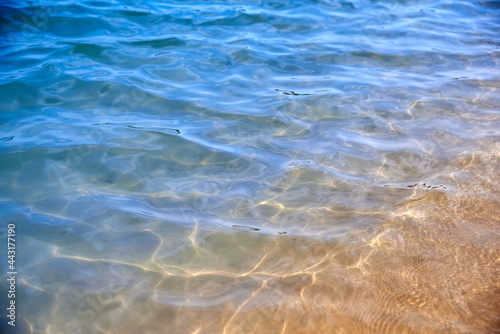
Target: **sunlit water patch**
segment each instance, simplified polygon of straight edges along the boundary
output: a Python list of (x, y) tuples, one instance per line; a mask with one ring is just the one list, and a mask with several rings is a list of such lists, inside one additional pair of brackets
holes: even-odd
[[(60, 334), (89, 333), (494, 333), (500, 331), (500, 93), (500, 7), (497, 1), (252, 1), (248, 2), (70, 1), (4, 1), (0, 7), (0, 111), (0, 204), (2, 245), (7, 243), (9, 223), (16, 225), (16, 328), (4, 316), (0, 327), (5, 332)], [(9, 306), (8, 281), (2, 280), (1, 308)], [(9, 272), (6, 245), (2, 248), (2, 274)]]

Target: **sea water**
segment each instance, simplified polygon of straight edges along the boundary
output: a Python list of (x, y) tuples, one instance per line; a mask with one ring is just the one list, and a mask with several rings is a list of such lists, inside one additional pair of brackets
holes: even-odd
[[(9, 281), (1, 279), (2, 330), (17, 333), (75, 334), (218, 333), (492, 333), (500, 330), (500, 2), (492, 0), (345, 0), (162, 1), (132, 0), (94, 1), (9, 1), (0, 4), (0, 173), (1, 267), (3, 278), (15, 271), (15, 297), (8, 297)], [(6, 310), (15, 299), (15, 328)], [(15, 246), (15, 262), (9, 263), (7, 248)]]

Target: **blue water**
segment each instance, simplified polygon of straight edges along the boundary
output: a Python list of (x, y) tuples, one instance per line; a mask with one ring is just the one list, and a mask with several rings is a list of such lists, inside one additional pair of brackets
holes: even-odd
[[(500, 172), (500, 1), (413, 0), (388, 1), (172, 1), (41, 1), (3, 1), (0, 6), (0, 169), (1, 269), (5, 276), (10, 271), (6, 249), (9, 223), (16, 226), (16, 328), (3, 317), (0, 329), (14, 333), (260, 333), (492, 333), (500, 330)], [(8, 286), (3, 279), (0, 301), (4, 310), (9, 305)]]

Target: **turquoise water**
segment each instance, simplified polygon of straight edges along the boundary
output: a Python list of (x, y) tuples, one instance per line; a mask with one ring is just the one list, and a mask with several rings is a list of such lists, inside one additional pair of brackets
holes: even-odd
[[(16, 328), (4, 316), (0, 328), (6, 332), (59, 334), (90, 333), (492, 333), (500, 331), (500, 1), (415, 0), (190, 2), (186, 1), (67, 1), (3, 1), (0, 7), (0, 173), (1, 268), (4, 278), (10, 270), (6, 251), (9, 223), (15, 226), (16, 268)], [(7, 280), (2, 280), (0, 301), (4, 310), (9, 304)]]

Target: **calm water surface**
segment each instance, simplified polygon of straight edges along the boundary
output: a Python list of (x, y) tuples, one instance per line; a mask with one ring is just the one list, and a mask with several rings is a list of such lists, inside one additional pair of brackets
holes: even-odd
[[(18, 333), (74, 334), (199, 333), (499, 333), (500, 323), (500, 1), (419, 0), (339, 1), (335, 0), (243, 1), (19, 1), (9, 0), (0, 6), (0, 201), (2, 276), (9, 272), (6, 252), (7, 224), (16, 224), (17, 324), (14, 332), (3, 315), (1, 330)], [(7, 282), (2, 279), (0, 302), (7, 308)]]

